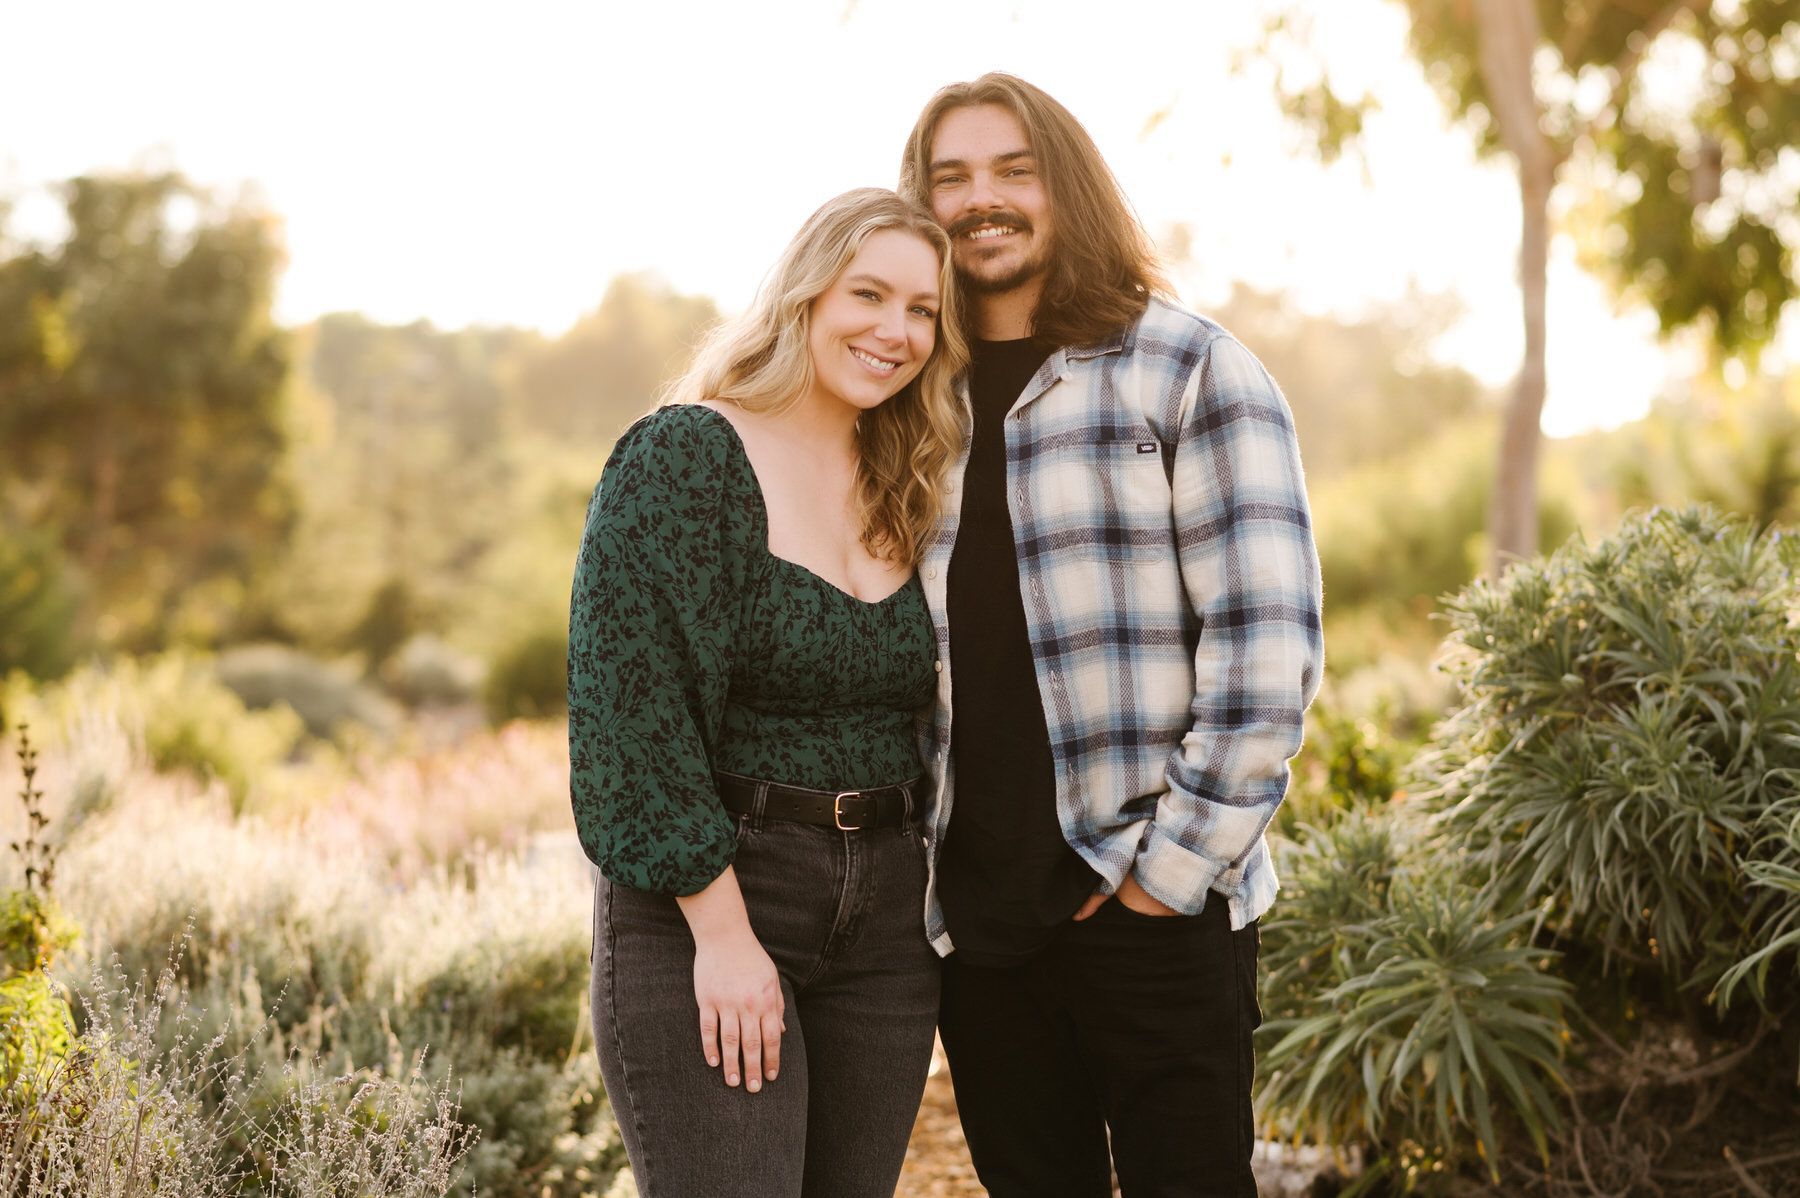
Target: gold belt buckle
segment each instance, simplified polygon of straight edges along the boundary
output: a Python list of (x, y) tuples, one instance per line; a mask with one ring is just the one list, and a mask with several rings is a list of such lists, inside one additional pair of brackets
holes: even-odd
[(834, 823), (837, 829), (844, 831), (862, 830), (863, 825), (845, 825), (842, 821), (842, 803), (847, 798), (858, 798), (862, 797), (861, 791), (852, 790), (837, 793), (834, 800)]

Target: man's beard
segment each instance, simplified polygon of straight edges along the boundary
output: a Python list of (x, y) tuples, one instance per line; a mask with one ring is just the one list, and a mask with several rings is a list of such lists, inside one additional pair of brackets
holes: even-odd
[[(1045, 272), (1048, 266), (1047, 253), (1041, 250), (1020, 262), (1015, 268), (999, 276), (985, 277), (968, 267), (958, 266), (958, 273), (968, 291), (984, 295), (1003, 294), (1019, 288)], [(945, 229), (955, 246), (968, 248), (973, 255), (983, 253), (982, 248), (971, 246), (962, 240), (967, 233), (982, 227), (1005, 227), (1027, 235), (1034, 233), (1032, 224), (1021, 214), (1009, 210), (979, 215), (971, 215), (954, 222)]]
[(965, 285), (970, 292), (983, 295), (1003, 294), (1018, 289), (1043, 273), (1048, 264), (1035, 256), (1020, 263), (1012, 270), (1000, 276), (982, 276), (965, 269), (959, 272)]

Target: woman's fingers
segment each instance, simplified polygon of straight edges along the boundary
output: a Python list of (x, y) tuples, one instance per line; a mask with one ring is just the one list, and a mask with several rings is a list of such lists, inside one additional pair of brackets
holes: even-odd
[(720, 1012), (720, 1036), (726, 1084), (734, 1087), (739, 1084), (740, 1032), (738, 1012), (732, 1008)]
[(763, 1079), (762, 1034), (760, 1021), (751, 1013), (743, 1012), (741, 1031), (745, 1086), (748, 1092), (755, 1093), (760, 1091)]
[(763, 1047), (764, 1076), (771, 1082), (777, 1078), (780, 1066), (781, 1036), (786, 1027), (782, 1016), (777, 1012), (763, 1017), (762, 1021), (764, 1042)]
[(700, 1030), (703, 1055), (710, 1067), (718, 1067), (720, 1063), (720, 1055), (717, 1040), (719, 1025), (719, 1018), (716, 1010), (706, 1006), (700, 1013)]
[(748, 1093), (760, 1092), (764, 1081), (774, 1081), (780, 1070), (781, 1038), (785, 1028), (784, 1014), (778, 1010), (759, 1016), (750, 1010), (716, 1009), (709, 1007), (701, 1012), (700, 1025), (702, 1049), (710, 1068), (722, 1065), (726, 1084), (736, 1087), (741, 1079)]

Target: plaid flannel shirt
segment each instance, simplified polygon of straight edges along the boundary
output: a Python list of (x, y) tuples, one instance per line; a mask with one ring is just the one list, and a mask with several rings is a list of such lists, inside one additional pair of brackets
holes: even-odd
[[(1132, 870), (1147, 893), (1180, 912), (1198, 914), (1212, 891), (1226, 896), (1234, 929), (1264, 914), (1278, 887), (1263, 833), (1285, 793), (1289, 760), (1300, 748), (1304, 710), (1317, 690), (1323, 663), (1319, 569), (1292, 418), (1276, 383), (1248, 350), (1210, 321), (1154, 299), (1140, 321), (1103, 343), (1053, 352), (1005, 418), (1007, 486), (1025, 613), (1056, 773), (1058, 815), (1064, 837), (1114, 892)], [(921, 729), (921, 749), (934, 782), (926, 829), (932, 872), (953, 808), (951, 673), (945, 594), (968, 454), (968, 440), (951, 474), (944, 518), (919, 568), (935, 627), (940, 663), (935, 709)], [(932, 886), (926, 908), (927, 934), (940, 955), (953, 949)]]

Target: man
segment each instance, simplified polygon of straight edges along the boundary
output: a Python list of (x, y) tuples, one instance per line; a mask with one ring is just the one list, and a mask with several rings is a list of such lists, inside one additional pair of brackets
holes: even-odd
[(1318, 565), (1291, 418), (1275, 382), (1223, 328), (1169, 304), (1153, 251), (1091, 139), (1067, 109), (1022, 79), (992, 74), (939, 91), (918, 119), (905, 154), (901, 190), (930, 207), (952, 238), (976, 355), (967, 388), (973, 437), (952, 481), (944, 527), (921, 567), (944, 665), (928, 748), (941, 783), (929, 830), (936, 888), (927, 931), (946, 960), (940, 1028), (973, 1161), (994, 1198), (1106, 1197), (1113, 1167), (1127, 1197), (1253, 1193), (1251, 1095), (1257, 930), (1277, 888), (1263, 833), (1281, 798), (1322, 664)]

